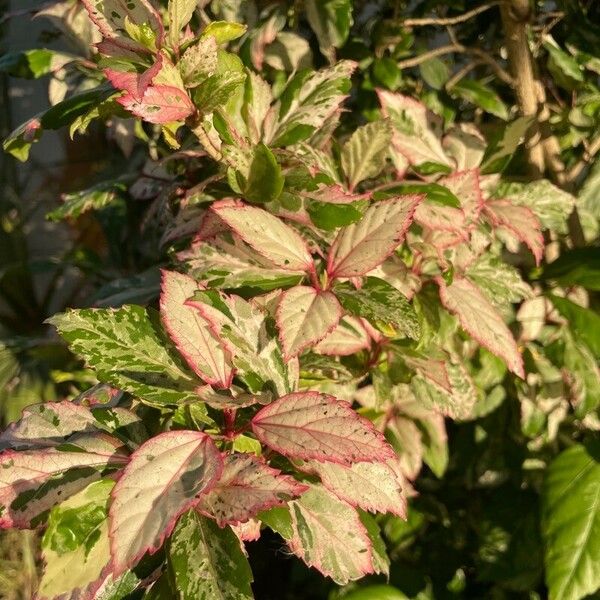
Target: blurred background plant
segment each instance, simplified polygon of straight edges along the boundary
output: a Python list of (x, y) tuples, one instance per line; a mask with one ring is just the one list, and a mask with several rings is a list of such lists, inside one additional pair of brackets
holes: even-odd
[[(475, 124), (490, 142), (485, 154), (490, 173), (502, 173), (514, 190), (531, 194), (548, 230), (546, 260), (553, 268), (517, 264), (528, 283), (544, 289), (555, 280), (570, 299), (555, 305), (571, 324), (547, 323), (548, 303), (524, 303), (517, 316), (523, 331), (520, 340), (530, 374), (523, 386), (497, 390), (505, 372), (482, 351), (477, 380), (489, 404), (478, 419), (447, 423), (448, 443), (438, 456), (414, 455), (417, 477), (408, 522), (389, 516), (380, 522), (393, 563), (389, 585), (365, 581), (340, 589), (283, 555), (274, 570), (269, 552), (281, 542), (266, 535), (250, 554), (259, 598), (357, 600), (475, 598), (545, 598), (542, 502), (545, 469), (562, 450), (598, 437), (600, 392), (597, 361), (600, 350), (598, 228), (600, 196), (600, 4), (591, 0), (476, 2), (463, 1), (317, 0), (271, 2), (246, 0), (198, 1), (198, 20), (222, 19), (246, 23), (249, 29), (235, 48), (241, 59), (281, 89), (292, 72), (307, 67), (318, 68), (346, 57), (359, 63), (341, 126), (342, 135), (379, 116), (378, 88), (417, 97), (449, 127), (452, 123)], [(172, 207), (184, 197), (161, 158), (158, 130), (116, 117), (90, 124), (83, 110), (70, 133), (49, 131), (31, 148), (32, 166), (22, 167), (8, 154), (1, 157), (0, 234), (0, 391), (2, 426), (14, 421), (27, 404), (70, 397), (96, 380), (43, 324), (46, 318), (67, 306), (118, 306), (126, 302), (153, 303), (158, 292), (158, 269), (176, 240), (196, 227), (193, 200), (181, 212)], [(100, 77), (92, 45), (95, 36), (77, 1), (18, 4), (3, 2), (0, 72), (2, 107), (0, 127), (3, 138), (25, 118), (98, 85)], [(33, 597), (39, 564), (36, 534), (11, 532), (1, 534), (0, 597), (12, 599)], [(27, 156), (29, 145), (18, 137), (8, 149), (19, 158)], [(519, 188), (544, 176), (557, 187)], [(426, 439), (430, 433), (422, 422), (409, 431)], [(477, 152), (477, 134), (466, 125), (463, 130)], [(49, 80), (49, 102), (39, 93)], [(600, 517), (594, 516), (590, 526), (597, 533)], [(202, 182), (210, 172), (192, 174)], [(45, 129), (59, 129), (59, 120)]]

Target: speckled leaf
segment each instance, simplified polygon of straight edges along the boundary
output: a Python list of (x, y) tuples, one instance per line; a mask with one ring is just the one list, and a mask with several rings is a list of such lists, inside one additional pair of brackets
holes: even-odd
[(110, 560), (110, 553), (107, 516), (109, 496), (114, 484), (113, 480), (101, 480), (90, 485), (64, 502), (54, 507), (51, 511), (48, 522), (48, 527), (42, 539), (42, 553), (45, 566), (36, 597), (40, 600), (51, 600), (58, 597), (65, 600), (76, 600), (80, 598), (89, 598)]
[(291, 550), (308, 565), (316, 568), (323, 574), (330, 577), (337, 583), (342, 585), (374, 572), (372, 548), (369, 536), (355, 509), (319, 485), (311, 485), (309, 490), (298, 499), (290, 503), (292, 535), (287, 541)]
[(47, 321), (55, 326), (74, 352), (82, 357), (95, 370), (99, 380), (129, 392), (153, 404), (174, 404), (193, 399), (193, 382), (184, 372), (168, 350), (168, 344), (142, 306), (125, 306), (119, 309), (91, 309), (71, 310), (54, 316)]
[(357, 289), (348, 282), (337, 284), (334, 288), (334, 292), (346, 311), (356, 316), (364, 318), (381, 328), (390, 338), (394, 333), (414, 339), (418, 339), (420, 332), (419, 322), (415, 310), (402, 293), (384, 280), (374, 277), (365, 277), (362, 287)]
[(160, 305), (161, 318), (171, 338), (190, 367), (196, 374), (209, 384), (224, 388), (230, 387), (233, 376), (231, 354), (210, 323), (197, 310), (185, 303), (201, 288), (190, 276), (170, 271), (162, 271), (162, 279)]
[(131, 457), (131, 461), (113, 490), (110, 511), (111, 552), (114, 572), (118, 575), (136, 563), (147, 552), (151, 554), (157, 551), (172, 530), (179, 515), (196, 503), (198, 495), (211, 489), (219, 478), (223, 467), (223, 460), (211, 439), (202, 432), (181, 430), (160, 434), (142, 445)]
[(341, 161), (347, 179), (349, 190), (353, 190), (357, 184), (364, 180), (377, 176), (385, 166), (392, 137), (392, 130), (389, 120), (379, 120), (358, 128), (342, 148)]
[(0, 455), (0, 528), (16, 527), (21, 528), (31, 528), (37, 526), (43, 519), (44, 514), (57, 503), (78, 492), (92, 482), (100, 479), (102, 472), (109, 468), (117, 468), (128, 463), (128, 457), (118, 453), (116, 447), (105, 444), (95, 452), (82, 450), (81, 446), (74, 446), (69, 450), (45, 449), (38, 451), (7, 451)]
[(182, 120), (189, 116), (196, 110), (194, 105), (185, 91), (174, 86), (162, 85), (151, 85), (144, 92), (142, 96), (138, 97), (128, 94), (117, 99), (120, 104), (134, 115), (148, 122), (156, 124), (164, 124)]
[(407, 505), (402, 488), (402, 479), (395, 460), (384, 462), (360, 462), (347, 466), (329, 462), (307, 461), (300, 467), (318, 475), (324, 486), (338, 497), (354, 507), (358, 507), (371, 512), (390, 513), (406, 518)]
[(311, 255), (306, 243), (296, 232), (277, 217), (260, 208), (242, 204), (233, 205), (229, 202), (225, 204), (213, 203), (212, 210), (236, 232), (241, 238), (257, 252), (272, 262), (275, 266), (292, 271), (307, 271), (314, 268)]
[(373, 462), (386, 460), (393, 457), (393, 451), (381, 434), (375, 429), (370, 421), (358, 415), (347, 402), (338, 400), (332, 396), (316, 392), (296, 392), (283, 397), (262, 409), (256, 414), (252, 421), (252, 429), (261, 442), (288, 457), (334, 462), (347, 465), (361, 461)]
[(339, 301), (330, 291), (318, 291), (314, 288), (306, 286), (296, 286), (283, 293), (278, 306), (276, 317), (285, 357), (287, 361), (321, 340), (335, 328), (341, 318), (342, 310)]
[(240, 545), (240, 541), (230, 527), (221, 528), (213, 521), (192, 510), (182, 515), (174, 531), (169, 544), (169, 564), (182, 600), (250, 600), (254, 598), (250, 585), (252, 581), (252, 571)]
[(91, 19), (96, 25), (105, 39), (112, 41), (115, 45), (127, 50), (144, 51), (144, 46), (128, 37), (126, 33), (126, 20), (135, 26), (142, 28), (147, 28), (148, 32), (153, 32), (154, 38), (157, 32), (162, 37), (162, 23), (157, 12), (147, 0), (83, 0), (83, 3), (89, 14)]
[(308, 488), (289, 476), (283, 475), (279, 470), (271, 468), (255, 456), (248, 454), (233, 454), (225, 457), (223, 472), (219, 481), (211, 491), (202, 495), (197, 509), (216, 520), (220, 527), (230, 524), (237, 524), (245, 522), (257, 515), (260, 511), (283, 504), (304, 492)]
[(447, 309), (458, 317), (462, 326), (474, 339), (491, 352), (504, 360), (510, 370), (519, 376), (524, 378), (523, 361), (514, 338), (498, 312), (477, 287), (469, 279), (462, 277), (455, 277), (451, 285), (447, 285), (441, 278), (437, 279), (440, 286), (440, 295), (442, 302)]
[(405, 195), (374, 203), (366, 211), (360, 221), (342, 229), (334, 241), (329, 252), (327, 264), (328, 274), (332, 277), (352, 277), (363, 275), (376, 267), (386, 259), (403, 241), (405, 233), (412, 221), (414, 212), (422, 197), (417, 195)]

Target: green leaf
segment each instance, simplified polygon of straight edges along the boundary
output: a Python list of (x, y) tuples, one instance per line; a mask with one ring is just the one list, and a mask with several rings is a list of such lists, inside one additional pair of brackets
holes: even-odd
[(398, 184), (388, 188), (383, 191), (375, 192), (373, 197), (376, 201), (393, 195), (412, 194), (426, 194), (426, 200), (432, 202), (445, 206), (460, 208), (461, 204), (459, 198), (446, 187), (436, 183), (429, 183), (412, 182)]
[(397, 61), (388, 56), (385, 56), (380, 58), (375, 58), (372, 67), (372, 76), (375, 82), (384, 86), (391, 91), (395, 91), (402, 84), (402, 73), (397, 65)]
[(426, 61), (419, 66), (420, 73), (425, 82), (431, 86), (434, 90), (441, 90), (446, 82), (449, 78), (450, 74), (448, 67), (442, 60), (434, 57)]
[(385, 166), (392, 137), (391, 123), (387, 120), (378, 120), (358, 128), (342, 148), (341, 163), (348, 182), (348, 187), (351, 192), (358, 183), (376, 176), (382, 171)]
[(248, 27), (244, 24), (226, 21), (214, 21), (216, 22), (209, 23), (203, 31), (201, 36), (213, 36), (219, 44), (234, 40), (242, 36), (246, 31)]
[(584, 342), (587, 344), (597, 358), (600, 358), (600, 316), (595, 312), (589, 309), (583, 307), (565, 298), (549, 295), (550, 299), (558, 311), (567, 321), (572, 332)]
[(584, 73), (582, 68), (576, 60), (576, 59), (561, 49), (556, 43), (551, 36), (546, 36), (543, 42), (543, 46), (548, 52), (551, 59), (562, 72), (565, 75), (577, 81), (584, 81)]
[(557, 259), (544, 267), (541, 275), (541, 279), (548, 280), (556, 280), (561, 286), (568, 287), (578, 285), (594, 291), (600, 291), (600, 248), (596, 247), (585, 247), (567, 250), (561, 253)]
[(122, 192), (126, 190), (126, 186), (122, 183), (113, 180), (99, 183), (87, 189), (81, 191), (63, 195), (63, 204), (47, 214), (47, 218), (52, 221), (59, 221), (68, 218), (76, 219), (82, 214), (91, 210), (99, 210), (111, 204), (116, 197)]
[(336, 204), (325, 202), (311, 201), (306, 208), (312, 221), (316, 226), (327, 231), (331, 231), (339, 227), (347, 226), (360, 220), (363, 214), (363, 209), (368, 205), (366, 201), (355, 202), (348, 204)]
[(407, 596), (399, 590), (389, 585), (381, 584), (376, 585), (369, 585), (365, 587), (360, 587), (342, 596), (341, 600), (409, 600), (409, 597)]
[(374, 277), (364, 277), (362, 288), (356, 289), (349, 283), (337, 284), (334, 288), (334, 292), (345, 310), (357, 316), (366, 318), (388, 335), (394, 336), (399, 334), (414, 339), (418, 339), (420, 332), (419, 324), (415, 310), (403, 294), (384, 280)]
[(576, 413), (579, 417), (585, 415), (600, 405), (600, 371), (597, 360), (587, 346), (581, 342), (577, 343), (572, 335), (565, 333), (564, 364), (573, 377), (574, 381), (572, 386)]
[(46, 531), (42, 540), (42, 548), (45, 567), (38, 591), (38, 597), (43, 600), (50, 599), (72, 592), (82, 593), (98, 580), (110, 559), (107, 512), (110, 493), (115, 484), (112, 480), (101, 480), (93, 483), (61, 504), (57, 505), (51, 510)]
[(0, 72), (5, 72), (12, 76), (31, 79), (32, 78), (38, 78), (57, 70), (61, 68), (68, 63), (77, 60), (77, 56), (65, 53), (47, 49), (33, 49), (20, 52), (9, 52), (0, 57)]
[(249, 170), (249, 175), (242, 191), (244, 198), (255, 203), (263, 203), (270, 202), (277, 199), (280, 195), (283, 189), (285, 179), (275, 157), (269, 148), (265, 145), (261, 143), (254, 148)]
[(550, 465), (547, 472), (543, 492), (543, 532), (546, 550), (545, 556), (546, 578), (551, 600), (578, 600), (596, 591), (600, 586), (600, 571), (597, 567), (600, 553), (600, 449), (596, 443), (586, 446), (577, 444), (562, 452)]
[(169, 349), (170, 345), (157, 324), (150, 319), (144, 308), (137, 306), (126, 306), (119, 309), (91, 309), (71, 310), (54, 316), (47, 321), (56, 327), (75, 353), (84, 358), (88, 365), (95, 369), (98, 379), (131, 393), (153, 404), (175, 404), (196, 398), (193, 392), (194, 382), (181, 368)]
[(23, 162), (28, 159), (31, 145), (39, 140), (42, 134), (42, 130), (40, 121), (38, 117), (34, 117), (18, 127), (3, 140), (3, 150)]
[(169, 565), (174, 577), (181, 600), (249, 600), (254, 597), (251, 590), (252, 574), (249, 563), (242, 550), (239, 540), (230, 527), (219, 528), (215, 522), (198, 514), (195, 510), (190, 510), (179, 519), (169, 543)]
[(476, 105), (485, 111), (507, 121), (509, 114), (508, 109), (500, 98), (493, 89), (476, 80), (466, 79), (462, 79), (451, 87), (450, 93)]
[(490, 141), (483, 158), (481, 168), (483, 173), (492, 173), (501, 171), (507, 166), (516, 150), (522, 143), (525, 135), (530, 126), (533, 121), (533, 117), (527, 116), (522, 116), (507, 125), (495, 138)]
[(327, 56), (332, 56), (332, 48), (339, 48), (344, 44), (348, 37), (353, 22), (352, 15), (352, 0), (307, 0), (304, 5), (309, 23), (316, 35), (322, 52)]
[(195, 89), (193, 94), (194, 102), (198, 109), (206, 113), (214, 111), (215, 109), (223, 107), (231, 97), (245, 81), (246, 76), (244, 72), (230, 71), (225, 73), (216, 73), (208, 77)]
[(94, 89), (75, 94), (53, 106), (42, 115), (40, 120), (42, 128), (54, 130), (70, 125), (76, 118), (86, 113), (106, 100), (116, 93), (110, 86), (101, 86)]

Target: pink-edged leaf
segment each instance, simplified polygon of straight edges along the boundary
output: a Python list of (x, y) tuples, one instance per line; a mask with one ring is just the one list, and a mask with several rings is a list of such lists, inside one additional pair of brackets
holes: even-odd
[(329, 395), (317, 392), (295, 392), (287, 395), (260, 410), (252, 420), (252, 429), (261, 442), (280, 453), (291, 458), (312, 459), (347, 464), (363, 461), (372, 462), (385, 460), (393, 457), (393, 451), (380, 432), (375, 429), (370, 421), (357, 414), (348, 403)]
[(20, 420), (11, 424), (0, 435), (0, 451), (9, 448), (14, 450), (29, 449), (55, 446), (65, 441), (66, 438), (76, 432), (94, 431), (95, 418), (88, 408), (74, 404), (68, 401), (57, 403), (46, 403), (33, 405), (23, 410)]
[(480, 177), (478, 168), (465, 171), (456, 172), (449, 176), (442, 178), (438, 183), (449, 189), (461, 201), (461, 207), (468, 222), (472, 223), (476, 222), (483, 208), (484, 204), (483, 196), (481, 188)]
[(440, 118), (427, 109), (425, 105), (414, 99), (403, 95), (382, 90), (376, 90), (382, 107), (382, 114), (390, 119), (393, 127), (392, 146), (399, 154), (407, 159), (410, 164), (415, 165), (426, 163), (434, 163), (453, 167), (453, 163), (447, 156), (442, 147), (441, 140), (443, 124)]
[(421, 203), (417, 208), (414, 215), (415, 221), (428, 228), (434, 230), (446, 231), (464, 233), (466, 221), (464, 212), (462, 209), (430, 203)]
[(544, 247), (544, 242), (541, 230), (541, 224), (538, 218), (530, 208), (520, 205), (516, 205), (505, 199), (500, 199), (496, 200), (488, 200), (485, 205), (485, 211), (493, 225), (497, 227), (505, 228), (519, 240), (528, 246), (535, 258), (537, 264), (539, 265), (543, 255)]
[(420, 195), (405, 195), (374, 203), (367, 210), (360, 221), (342, 229), (338, 234), (330, 249), (327, 264), (327, 270), (330, 277), (353, 277), (363, 275), (376, 267), (386, 259), (402, 242), (406, 231), (411, 224), (416, 207), (424, 197)]
[(449, 311), (457, 316), (462, 326), (474, 339), (491, 352), (504, 360), (510, 370), (522, 378), (524, 377), (523, 362), (515, 341), (510, 331), (497, 311), (478, 288), (468, 278), (456, 276), (451, 285), (447, 286), (441, 277), (437, 279), (440, 290), (440, 297), (443, 304)]
[(402, 489), (403, 476), (400, 471), (396, 458), (385, 462), (361, 462), (348, 466), (332, 463), (324, 463), (316, 461), (308, 461), (300, 467), (318, 475), (324, 486), (338, 497), (351, 505), (371, 512), (392, 513), (406, 519), (407, 504)]
[(442, 388), (449, 392), (453, 389), (450, 381), (446, 361), (438, 359), (407, 355), (403, 355), (402, 358), (406, 364), (424, 377), (432, 381)]
[(224, 221), (249, 245), (257, 252), (272, 262), (275, 266), (292, 271), (312, 271), (314, 266), (310, 252), (306, 243), (295, 230), (288, 226), (280, 219), (260, 208), (239, 203), (235, 207), (229, 202), (224, 204), (217, 202), (212, 205), (212, 210)]
[(290, 502), (291, 526), (291, 535), (287, 541), (291, 551), (308, 565), (317, 569), (324, 575), (331, 577), (335, 582), (342, 585), (361, 578), (367, 574), (375, 572), (372, 543), (367, 531), (355, 509), (320, 485), (311, 485), (309, 490), (298, 499)]
[(303, 191), (299, 192), (300, 196), (321, 202), (335, 204), (348, 204), (369, 199), (371, 195), (370, 193), (364, 193), (360, 194), (348, 192), (341, 184), (332, 184), (330, 185), (320, 185), (317, 190), (311, 191)]
[(150, 85), (145, 91), (141, 98), (128, 94), (116, 99), (124, 108), (145, 121), (156, 124), (163, 124), (182, 120), (191, 115), (196, 110), (194, 105), (185, 91), (176, 87), (165, 85)]
[(157, 35), (157, 42), (160, 46), (164, 32), (162, 21), (158, 13), (151, 3), (146, 0), (82, 0), (85, 7), (91, 19), (105, 38), (113, 43), (118, 47), (138, 52), (149, 52), (144, 46), (128, 37), (126, 33), (126, 19), (135, 26), (145, 26)]
[(110, 82), (116, 89), (128, 92), (132, 96), (139, 99), (143, 98), (145, 92), (161, 69), (163, 65), (163, 60), (162, 55), (158, 55), (157, 59), (153, 65), (141, 74), (136, 72), (123, 72), (108, 68), (104, 70), (104, 74)]
[(356, 317), (348, 316), (344, 316), (335, 328), (312, 349), (319, 354), (335, 356), (346, 356), (354, 354), (363, 349), (368, 349), (371, 343), (369, 335), (360, 319)]
[(298, 355), (305, 349), (315, 344), (321, 340), (336, 327), (342, 315), (341, 305), (333, 293), (329, 291), (319, 291), (309, 286), (296, 286), (284, 292), (281, 297), (276, 314), (276, 320), (279, 330), (279, 337), (283, 347), (285, 360), (288, 360)]
[(306, 491), (307, 487), (289, 476), (283, 475), (279, 470), (271, 468), (253, 454), (233, 454), (225, 457), (223, 472), (219, 481), (211, 491), (201, 496), (197, 509), (204, 514), (215, 519), (220, 527), (246, 522), (263, 510), (276, 506), (281, 506)]
[(122, 466), (128, 462), (128, 457), (117, 452), (117, 448), (108, 444), (99, 444), (97, 451), (81, 451), (80, 445), (76, 451), (61, 451), (54, 449), (48, 449), (16, 452), (6, 451), (0, 455), (0, 528), (33, 528), (40, 524), (42, 515), (56, 504), (85, 488), (89, 484), (99, 479), (106, 468)]
[(112, 502), (109, 514), (113, 572), (116, 576), (136, 564), (145, 553), (154, 553), (160, 548), (164, 540), (171, 532), (178, 517), (197, 502), (199, 495), (210, 490), (217, 482), (223, 470), (223, 458), (210, 438), (202, 432), (182, 430), (160, 434), (139, 447), (131, 456), (131, 460), (112, 492)]
[(210, 322), (205, 319), (198, 310), (186, 303), (201, 287), (189, 276), (175, 272), (163, 271), (160, 302), (160, 311), (162, 320), (172, 340), (192, 370), (207, 383), (224, 388), (229, 387), (233, 378), (233, 371), (230, 352), (215, 332)]

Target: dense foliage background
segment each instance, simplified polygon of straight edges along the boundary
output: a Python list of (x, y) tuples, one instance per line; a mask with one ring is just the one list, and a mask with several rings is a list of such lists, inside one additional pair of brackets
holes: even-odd
[[(367, 271), (394, 289), (365, 279), (360, 297), (353, 286), (366, 272), (341, 272), (333, 289), (346, 314), (366, 319), (356, 351), (318, 348), (323, 335), (290, 342), (278, 317), (283, 356), (290, 365), (300, 353), (299, 386), (347, 399), (382, 431), (398, 455), (408, 515), (381, 514), (370, 520), (389, 556), (364, 579), (349, 575), (347, 566), (324, 568), (327, 558), (308, 561), (342, 585), (308, 567), (284, 546), (282, 530), (265, 514), (260, 539), (246, 543), (256, 599), (296, 599), (595, 598), (600, 584), (600, 371), (600, 318), (597, 313), (600, 284), (600, 35), (600, 5), (590, 0), (476, 2), (312, 0), (273, 2), (199, 0), (174, 35), (175, 10), (156, 5), (167, 28), (168, 59), (175, 63), (190, 112), (157, 119), (121, 75), (146, 73), (157, 61), (157, 27), (129, 21), (126, 34), (133, 58), (105, 46), (81, 3), (67, 0), (26, 9), (8, 5), (2, 17), (2, 135), (5, 139), (0, 204), (0, 393), (3, 427), (19, 419), (22, 409), (34, 403), (73, 400), (81, 406), (123, 406), (139, 419), (151, 439), (163, 430), (212, 430), (214, 414), (185, 398), (160, 405), (160, 382), (143, 382), (143, 389), (101, 363), (64, 316), (52, 320), (75, 351), (73, 355), (46, 320), (69, 307), (159, 306), (161, 268), (188, 272), (196, 279), (249, 298), (280, 289), (292, 291), (304, 275), (285, 273), (252, 257), (253, 275), (233, 261), (221, 266), (207, 250), (195, 255), (193, 243), (213, 203), (233, 196), (282, 218), (307, 240), (319, 269), (336, 234), (362, 219), (369, 204), (424, 192), (426, 198), (383, 264)], [(83, 536), (59, 509), (53, 510), (47, 532), (3, 532), (0, 598), (31, 598), (42, 577), (43, 598), (175, 598), (182, 583), (161, 575), (165, 548), (131, 569), (133, 582), (126, 592), (78, 592), (66, 596), (42, 573), (45, 560), (63, 574), (52, 535)], [(8, 108), (18, 103), (16, 78), (48, 82), (49, 108), (17, 130)], [(33, 190), (18, 159), (40, 164), (63, 142), (68, 170), (33, 171), (40, 185)], [(26, 52), (7, 47), (8, 28), (21, 26), (34, 16), (41, 33)], [(297, 475), (295, 457), (283, 452), (270, 464), (313, 485), (317, 475)], [(336, 252), (327, 267), (303, 281), (328, 291)], [(194, 37), (212, 24), (220, 54), (210, 64), (211, 42)], [(53, 202), (46, 227), (33, 197), (42, 193)], [(257, 428), (233, 449), (255, 453)], [(205, 43), (191, 67), (183, 62), (184, 48)], [(32, 449), (4, 433), (0, 448)], [(487, 208), (470, 218), (468, 202), (475, 195)], [(461, 282), (468, 286), (454, 302), (443, 295)], [(0, 504), (15, 481), (0, 479)], [(477, 172), (476, 180), (452, 180), (452, 173)], [(510, 327), (487, 331), (483, 324), (500, 320)], [(235, 389), (255, 393), (249, 377)], [(278, 112), (268, 125), (267, 110), (272, 101)], [(250, 407), (241, 407), (237, 419), (250, 419)], [(459, 243), (443, 237), (468, 232)]]

